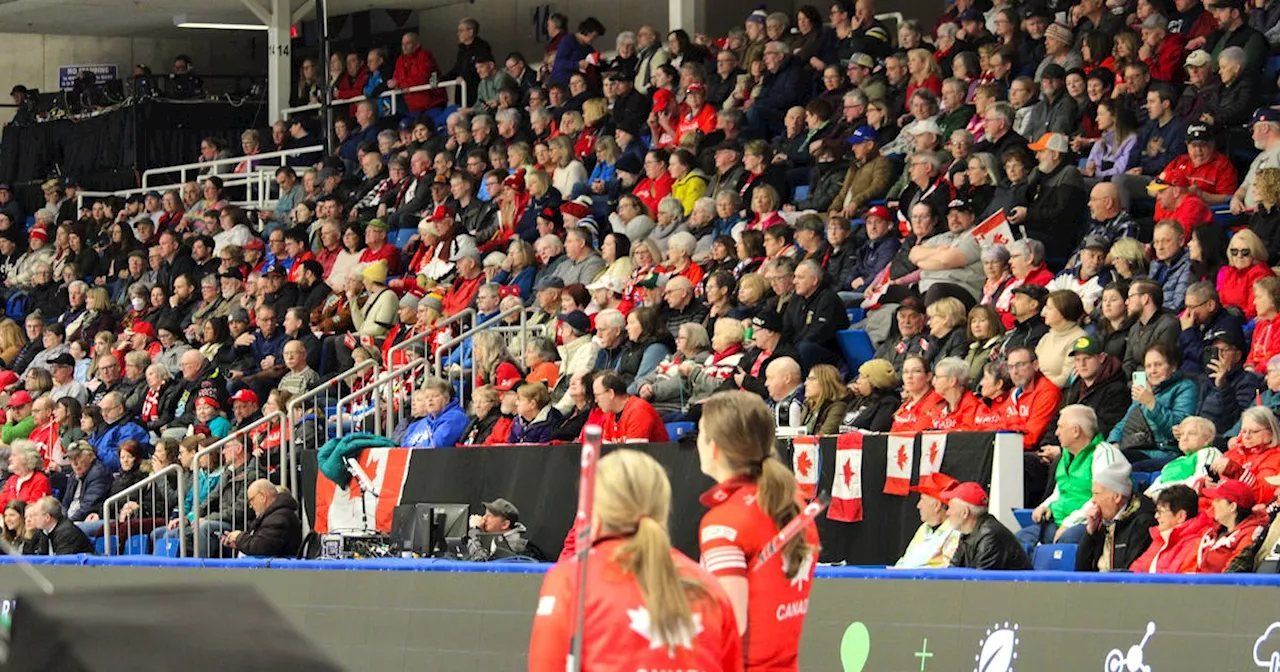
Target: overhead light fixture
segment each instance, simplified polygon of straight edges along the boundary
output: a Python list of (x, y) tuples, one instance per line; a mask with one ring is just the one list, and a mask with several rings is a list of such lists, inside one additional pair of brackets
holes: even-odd
[(233, 30), (244, 31), (267, 31), (268, 27), (264, 25), (255, 24), (222, 23), (212, 22), (195, 22), (187, 21), (185, 15), (179, 15), (174, 17), (174, 23), (177, 28), (192, 29)]

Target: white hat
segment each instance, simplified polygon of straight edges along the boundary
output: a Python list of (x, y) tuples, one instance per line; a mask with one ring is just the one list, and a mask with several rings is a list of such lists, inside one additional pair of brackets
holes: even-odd
[(602, 289), (606, 289), (615, 294), (621, 294), (625, 288), (625, 282), (620, 278), (613, 275), (605, 274), (594, 282), (585, 287), (590, 291), (594, 291)]

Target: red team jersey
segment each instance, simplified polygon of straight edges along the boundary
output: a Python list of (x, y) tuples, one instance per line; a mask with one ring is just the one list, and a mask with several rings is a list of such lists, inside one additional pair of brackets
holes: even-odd
[[(613, 556), (625, 540), (614, 538), (596, 541), (589, 555), (587, 596), (582, 671), (634, 672), (668, 670), (687, 672), (717, 672), (743, 669), (742, 646), (732, 605), (717, 581), (690, 559), (673, 548), (672, 555), (681, 574), (701, 581), (710, 591), (710, 599), (691, 599), (690, 606), (695, 618), (695, 632), (683, 642), (669, 648), (653, 638), (649, 626), (649, 614), (634, 575), (624, 572)], [(575, 613), (579, 567), (576, 558), (560, 562), (548, 571), (542, 587), (531, 636), (528, 671), (533, 672), (564, 672), (576, 624)]]
[[(757, 484), (745, 478), (736, 478), (717, 485), (702, 496), (701, 501), (709, 510), (702, 520), (699, 535), (702, 566), (712, 575), (718, 577), (739, 577), (748, 579), (748, 626), (745, 632), (746, 670), (760, 672), (798, 671), (798, 649), (817, 557), (810, 556), (793, 579), (786, 578), (781, 557), (772, 558), (770, 565), (758, 572), (750, 571), (757, 556), (779, 531), (775, 523), (756, 502)], [(811, 544), (817, 545), (819, 538), (814, 524), (805, 532)]]

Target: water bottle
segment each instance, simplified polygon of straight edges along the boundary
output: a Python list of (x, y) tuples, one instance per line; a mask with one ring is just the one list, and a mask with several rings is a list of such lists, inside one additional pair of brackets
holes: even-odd
[(438, 84), (438, 72), (432, 72), (430, 80), (430, 86), (433, 88), (437, 88)]

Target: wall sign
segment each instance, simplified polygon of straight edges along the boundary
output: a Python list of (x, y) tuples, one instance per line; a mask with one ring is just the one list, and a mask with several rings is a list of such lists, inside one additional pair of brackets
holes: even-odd
[(72, 90), (81, 73), (86, 71), (94, 73), (98, 82), (118, 79), (118, 66), (114, 64), (90, 64), (88, 65), (68, 65), (59, 67), (59, 89), (64, 90)]

